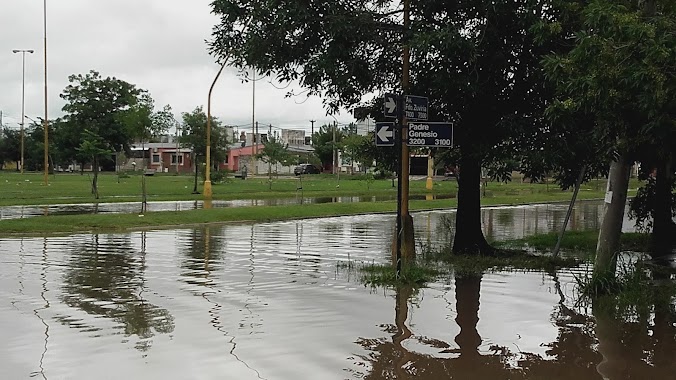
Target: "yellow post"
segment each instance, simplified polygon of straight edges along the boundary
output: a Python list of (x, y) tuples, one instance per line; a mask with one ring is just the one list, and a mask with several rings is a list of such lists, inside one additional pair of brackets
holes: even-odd
[(431, 150), (430, 151), (428, 155), (428, 167), (427, 174), (426, 189), (428, 190), (432, 190), (433, 188), (434, 163), (434, 158), (433, 158)]

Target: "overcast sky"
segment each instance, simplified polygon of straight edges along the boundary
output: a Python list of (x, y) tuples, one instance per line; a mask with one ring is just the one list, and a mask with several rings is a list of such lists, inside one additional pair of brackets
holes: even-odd
[[(206, 111), (207, 93), (219, 66), (208, 54), (205, 40), (209, 38), (217, 18), (210, 13), (209, 0), (47, 0), (48, 102), (50, 119), (62, 115), (63, 102), (59, 96), (68, 83), (67, 76), (97, 70), (104, 76), (115, 76), (150, 92), (158, 108), (170, 103), (176, 115), (202, 105)], [(17, 128), (21, 114), (21, 95), (22, 61), (21, 54), (13, 54), (12, 49), (35, 49), (35, 54), (26, 54), (25, 92), (26, 115), (35, 118), (44, 116), (43, 0), (3, 0), (0, 12), (0, 109), (3, 113), (3, 125)], [(256, 82), (255, 119), (263, 125), (273, 124), (280, 127), (310, 129), (310, 119), (316, 119), (315, 127), (334, 120), (325, 113), (320, 98), (284, 98), (289, 89), (276, 89), (267, 79)], [(242, 83), (235, 70), (226, 68), (215, 89), (212, 101), (212, 113), (229, 125), (250, 125), (252, 117), (252, 83)], [(348, 112), (342, 112), (337, 118), (339, 123), (347, 123), (354, 120)]]

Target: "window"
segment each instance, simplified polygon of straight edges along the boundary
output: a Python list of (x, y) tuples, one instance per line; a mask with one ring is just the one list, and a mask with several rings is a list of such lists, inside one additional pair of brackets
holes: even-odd
[(160, 155), (158, 154), (153, 154), (152, 157), (152, 162), (155, 163), (160, 163)]
[(177, 160), (178, 157), (178, 163), (179, 165), (183, 165), (183, 156), (182, 154), (177, 156), (176, 154), (172, 154), (171, 157), (171, 164), (176, 166)]

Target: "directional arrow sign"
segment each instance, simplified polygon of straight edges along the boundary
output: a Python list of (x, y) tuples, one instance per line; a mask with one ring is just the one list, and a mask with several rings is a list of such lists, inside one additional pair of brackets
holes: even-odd
[(395, 146), (395, 128), (393, 122), (376, 122), (376, 146)]
[(397, 102), (398, 96), (395, 94), (390, 94), (386, 93), (384, 96), (384, 108), (383, 113), (386, 118), (397, 118)]
[(453, 126), (451, 123), (443, 122), (425, 122), (423, 123), (408, 123), (408, 140), (407, 145), (410, 147), (453, 147)]
[(428, 120), (428, 98), (420, 96), (406, 95), (404, 99), (404, 116), (409, 120)]

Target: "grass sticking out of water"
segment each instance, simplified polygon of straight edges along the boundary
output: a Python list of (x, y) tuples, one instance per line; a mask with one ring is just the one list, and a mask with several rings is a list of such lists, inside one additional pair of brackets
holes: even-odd
[(362, 280), (366, 285), (379, 286), (390, 286), (405, 285), (419, 287), (437, 278), (441, 273), (440, 271), (428, 264), (412, 264), (403, 266), (398, 279), (396, 275), (396, 268), (391, 265), (374, 264), (364, 266), (360, 269), (363, 276)]
[(574, 257), (554, 257), (550, 255), (534, 255), (521, 250), (502, 249), (498, 250), (492, 255), (466, 255), (452, 254), (450, 247), (438, 253), (429, 254), (425, 256), (425, 261), (439, 262), (443, 262), (447, 264), (454, 273), (459, 274), (479, 274), (487, 272), (506, 271), (539, 271), (552, 272), (561, 268), (565, 268), (576, 267), (582, 263), (581, 259)]
[(671, 278), (671, 273), (665, 268), (652, 266), (640, 260), (632, 263), (617, 265), (620, 269), (614, 277), (592, 274), (576, 279), (578, 286), (579, 296), (578, 303), (585, 305), (599, 302), (595, 305), (610, 305), (614, 308), (613, 312), (625, 317), (640, 315), (649, 315), (653, 307), (660, 307), (660, 305), (670, 305), (672, 300), (676, 295), (676, 284)]
[[(556, 244), (558, 239), (558, 233), (549, 233), (547, 234), (535, 235), (520, 239), (502, 241), (493, 243), (498, 247), (507, 248), (529, 248), (541, 251), (552, 251)], [(567, 231), (564, 235), (561, 245), (561, 249), (571, 251), (577, 251), (594, 252), (597, 244), (599, 231)], [(634, 233), (623, 233), (621, 237), (621, 250), (643, 252), (649, 247), (650, 234)]]

